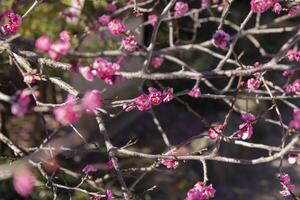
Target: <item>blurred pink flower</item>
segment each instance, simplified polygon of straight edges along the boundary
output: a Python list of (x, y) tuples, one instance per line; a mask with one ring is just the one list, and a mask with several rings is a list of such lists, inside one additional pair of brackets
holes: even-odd
[(102, 15), (98, 18), (98, 19), (96, 23), (96, 25), (99, 29), (100, 26), (107, 26), (110, 20), (110, 16), (104, 14)]
[(86, 111), (86, 112), (91, 113), (95, 112), (98, 107), (99, 109), (102, 105), (102, 98), (101, 93), (97, 90), (93, 90), (91, 91), (87, 91), (82, 99), (82, 105)]
[(300, 127), (300, 109), (298, 108), (297, 108), (293, 110), (293, 119), (290, 121), (289, 126), (295, 128), (295, 129), (299, 129)]
[(94, 172), (98, 171), (97, 170), (97, 168), (90, 164), (87, 164), (82, 170), (83, 173), (88, 174)]
[(116, 7), (115, 3), (109, 3), (107, 6), (106, 10), (109, 12), (115, 12), (117, 9), (117, 5)]
[(23, 197), (28, 197), (33, 191), (34, 187), (34, 183), (36, 179), (33, 173), (28, 169), (23, 168), (16, 171), (13, 176), (13, 182), (14, 188), (18, 194), (22, 196)]
[(44, 52), (48, 51), (50, 48), (52, 42), (49, 36), (45, 35), (41, 36), (35, 41), (35, 46), (39, 51), (43, 53)]
[(53, 113), (57, 121), (64, 125), (68, 125), (73, 123), (77, 121), (79, 119), (80, 115), (80, 113), (77, 108), (75, 96), (69, 96), (65, 104), (61, 106), (54, 108)]
[(292, 77), (294, 74), (295, 73), (294, 70), (285, 70), (282, 74), (283, 76), (288, 77)]
[(272, 11), (277, 14), (280, 14), (281, 10), (282, 12), (282, 7), (280, 3), (275, 3)]
[(86, 67), (81, 67), (79, 68), (79, 72), (85, 79), (89, 81), (93, 81), (94, 79), (93, 69), (89, 66), (84, 66)]
[(164, 62), (164, 58), (159, 56), (156, 56), (151, 59), (151, 63), (154, 67), (155, 68), (159, 68), (162, 64)]
[(153, 26), (155, 26), (157, 24), (158, 20), (158, 16), (154, 14), (150, 15), (148, 17), (148, 22)]
[(26, 89), (25, 89), (21, 91), (20, 90), (17, 94), (17, 98), (19, 98), (12, 104), (11, 109), (12, 114), (16, 115), (18, 117), (23, 117), (26, 113), (28, 111), (28, 107), (30, 102), (30, 91)]
[(299, 5), (295, 5), (291, 7), (288, 13), (289, 16), (296, 16), (294, 15), (298, 14), (299, 10), (300, 10), (300, 6)]
[(106, 161), (106, 166), (108, 169), (112, 169), (113, 167), (113, 163), (111, 159), (107, 162)]

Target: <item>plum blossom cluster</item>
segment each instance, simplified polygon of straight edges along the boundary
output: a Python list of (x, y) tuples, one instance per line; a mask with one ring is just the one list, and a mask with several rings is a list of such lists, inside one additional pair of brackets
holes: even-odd
[(285, 91), (287, 94), (291, 94), (300, 92), (300, 79), (297, 79), (292, 82), (294, 83), (288, 84), (285, 86)]
[(120, 65), (118, 63), (110, 62), (103, 58), (99, 57), (97, 58), (96, 58), (91, 66), (80, 67), (79, 70), (80, 73), (85, 79), (89, 81), (93, 81), (95, 75), (100, 79), (105, 81), (107, 84), (111, 85), (118, 81), (122, 79), (122, 77), (121, 76), (116, 74), (116, 72), (120, 69)]
[(22, 24), (22, 17), (19, 15), (14, 13), (12, 10), (8, 9), (2, 13), (0, 14), (1, 22), (0, 20), (1, 30), (3, 34), (12, 35), (16, 34), (20, 28)]
[(263, 13), (265, 12), (273, 6), (277, 1), (278, 0), (251, 0), (250, 4), (251, 6), (251, 10), (256, 13)]
[(35, 47), (42, 53), (48, 52), (49, 55), (51, 59), (56, 60), (57, 60), (62, 56), (66, 55), (68, 52), (71, 46), (71, 36), (69, 32), (65, 30), (60, 33), (60, 36), (58, 40), (52, 43), (51, 39), (49, 36), (45, 35), (39, 37), (35, 42)]
[(148, 89), (149, 94), (148, 95), (146, 94), (145, 93), (136, 98), (135, 99), (134, 103), (129, 105), (125, 105), (124, 108), (125, 111), (128, 112), (136, 108), (141, 111), (148, 110), (150, 109), (152, 105), (158, 105), (162, 103), (167, 103), (172, 100), (174, 96), (173, 92), (173, 88), (167, 88), (162, 91), (157, 90), (156, 88), (150, 87)]
[(79, 119), (82, 110), (86, 111), (88, 113), (92, 113), (96, 111), (96, 109), (101, 107), (103, 103), (102, 97), (100, 92), (97, 90), (92, 90), (86, 92), (82, 99), (81, 104), (78, 104), (75, 97), (73, 96), (69, 96), (67, 100), (62, 106), (56, 107), (53, 111), (54, 116), (57, 121), (64, 125), (68, 125), (73, 123), (77, 121)]
[(249, 139), (252, 137), (253, 133), (253, 125), (256, 121), (256, 117), (252, 114), (248, 113), (246, 114), (242, 114), (241, 117), (241, 119), (245, 122), (239, 125), (239, 132), (238, 130), (237, 135), (240, 139), (244, 140)]
[(293, 61), (300, 62), (300, 51), (296, 50), (289, 50), (287, 53), (287, 57), (289, 61)]
[[(270, 9), (273, 5), (273, 7), (272, 11), (277, 14), (280, 14), (283, 9), (281, 4), (279, 0), (251, 0), (250, 4), (251, 6), (251, 10), (256, 13), (263, 13)], [(300, 10), (300, 6), (298, 5), (293, 5), (288, 9), (288, 8), (284, 10), (288, 10), (288, 14), (290, 16), (295, 16), (299, 11)]]
[(209, 199), (214, 197), (216, 191), (212, 186), (211, 184), (207, 186), (202, 182), (197, 182), (192, 189), (191, 189), (187, 192), (187, 196), (186, 196), (185, 200), (209, 200)]
[(223, 30), (217, 30), (213, 35), (213, 41), (214, 45), (218, 47), (223, 49), (227, 47), (229, 40), (230, 42), (230, 35)]
[[(122, 23), (120, 19), (113, 19), (107, 24), (108, 28), (108, 29), (112, 35), (117, 36), (123, 34), (127, 35), (126, 36), (126, 37), (122, 39), (122, 47), (126, 50), (130, 52), (132, 52), (136, 50), (138, 46), (138, 44), (136, 40), (135, 36), (128, 33), (125, 33), (125, 25)], [(105, 19), (107, 19), (106, 16)]]
[(293, 119), (290, 121), (289, 126), (293, 128), (298, 129), (300, 128), (300, 110), (299, 108), (295, 108), (293, 111)]
[[(161, 164), (165, 166), (169, 169), (176, 169), (179, 165), (179, 161), (177, 160), (171, 159), (167, 159), (165, 158), (160, 160)], [(165, 155), (174, 156), (176, 155), (176, 151), (175, 153), (174, 149), (171, 150), (164, 154)]]
[(283, 190), (279, 192), (282, 196), (286, 197), (291, 195), (291, 192), (294, 192), (295, 188), (295, 185), (291, 184), (290, 182), (290, 178), (288, 174), (280, 174), (279, 177), (280, 182), (283, 188)]

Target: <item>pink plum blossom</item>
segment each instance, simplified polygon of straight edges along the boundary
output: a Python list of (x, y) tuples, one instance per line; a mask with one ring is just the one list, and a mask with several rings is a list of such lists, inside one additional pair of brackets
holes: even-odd
[(292, 62), (293, 61), (300, 62), (300, 52), (295, 50), (289, 50), (287, 53), (288, 60)]
[(134, 35), (128, 35), (130, 36), (126, 36), (122, 41), (122, 47), (128, 51), (131, 52), (135, 51), (137, 48), (138, 44), (136, 40)]
[(85, 79), (89, 81), (93, 81), (94, 79), (93, 69), (91, 67), (87, 66), (85, 67), (81, 67), (79, 68), (79, 72)]
[(248, 90), (249, 88), (249, 91), (253, 91), (257, 90), (260, 86), (261, 85), (261, 81), (257, 78), (251, 78), (247, 80), (245, 86)]
[(112, 169), (113, 167), (113, 163), (111, 159), (107, 162), (106, 161), (106, 166), (108, 169)]
[(210, 6), (210, 0), (201, 0), (201, 7), (205, 9), (209, 8)]
[(108, 28), (111, 33), (116, 36), (122, 34), (125, 30), (125, 26), (121, 21), (120, 19), (114, 19), (108, 23)]
[(288, 13), (289, 16), (296, 16), (294, 15), (298, 14), (299, 10), (300, 10), (300, 6), (299, 5), (295, 5), (291, 7)]
[(253, 133), (253, 127), (251, 123), (244, 123), (240, 125), (239, 126), (238, 137), (242, 139), (243, 140), (250, 139), (252, 137)]
[(80, 113), (77, 108), (76, 101), (75, 97), (70, 95), (64, 105), (57, 107), (53, 110), (53, 113), (57, 121), (64, 125), (68, 125), (73, 123), (77, 121), (79, 119), (80, 115)]
[(48, 51), (50, 48), (52, 42), (49, 36), (45, 35), (41, 36), (35, 41), (35, 46), (39, 51), (43, 53)]
[(99, 29), (100, 26), (107, 26), (110, 21), (110, 16), (104, 14), (102, 15), (97, 19), (96, 25)]
[[(161, 164), (165, 166), (170, 169), (176, 169), (179, 165), (179, 161), (177, 160), (170, 159), (164, 158), (160, 160)], [(175, 153), (174, 150), (171, 150), (169, 151), (165, 154), (163, 155), (167, 155), (171, 156), (176, 155), (176, 151)]]
[(183, 16), (187, 11), (188, 13), (189, 8), (188, 4), (180, 1), (178, 3), (177, 1), (174, 8), (175, 12), (174, 14), (176, 18), (177, 17)]
[(28, 108), (30, 101), (30, 91), (26, 89), (25, 89), (21, 91), (20, 90), (17, 94), (17, 98), (19, 98), (12, 104), (11, 109), (12, 114), (16, 115), (18, 117), (22, 117), (28, 112)]
[(294, 82), (285, 86), (285, 92), (289, 94), (292, 93), (296, 93), (300, 92), (300, 79), (296, 79)]
[(187, 192), (187, 196), (186, 196), (185, 200), (209, 200), (209, 199), (214, 197), (216, 190), (210, 185), (206, 186), (205, 183), (201, 182), (197, 182), (194, 187)]
[(151, 63), (154, 67), (155, 68), (159, 68), (162, 64), (164, 62), (164, 58), (160, 56), (156, 56), (151, 59)]
[(194, 98), (199, 98), (201, 95), (201, 89), (199, 87), (195, 87), (191, 89), (188, 93), (188, 95)]
[(150, 103), (148, 95), (144, 94), (141, 95), (135, 99), (135, 103), (139, 111), (140, 109), (140, 111), (149, 110), (151, 107), (151, 101)]
[(163, 103), (166, 103), (170, 101), (174, 98), (173, 88), (167, 87), (169, 88), (164, 89), (162, 95), (163, 99)]
[(224, 49), (227, 45), (230, 39), (230, 35), (223, 30), (217, 30), (213, 35), (213, 41), (214, 45), (220, 48)]
[(214, 126), (210, 128), (209, 127), (208, 134), (211, 140), (212, 139), (214, 141), (218, 141), (220, 138), (220, 134), (222, 134), (224, 126), (221, 124), (219, 125)]
[(92, 91), (87, 91), (82, 99), (82, 105), (86, 111), (86, 112), (91, 113), (95, 112), (98, 107), (99, 109), (102, 105), (103, 100), (102, 99), (101, 93), (97, 90), (90, 90)]
[(98, 57), (99, 58), (96, 58), (93, 64), (93, 67), (95, 71), (96, 69), (96, 73), (99, 78), (99, 79), (104, 80), (107, 84), (111, 85), (115, 83), (117, 81), (121, 79), (122, 78), (115, 73), (120, 69), (120, 65), (117, 63), (108, 62), (108, 61), (102, 58)]
[(249, 113), (245, 114), (242, 114), (241, 117), (241, 119), (245, 122), (240, 125), (239, 126), (239, 131), (237, 132), (237, 136), (243, 140), (250, 139), (252, 137), (253, 133), (253, 126), (252, 126), (255, 122), (256, 121), (256, 117), (253, 115)]
[(281, 10), (282, 12), (282, 7), (280, 3), (275, 3), (272, 11), (277, 14), (280, 14)]
[(298, 129), (300, 128), (300, 110), (299, 108), (295, 108), (293, 111), (293, 119), (290, 121), (289, 126), (293, 128)]
[(286, 197), (291, 195), (291, 192), (294, 192), (295, 188), (295, 185), (291, 184), (290, 182), (290, 178), (288, 174), (281, 174), (280, 176), (279, 174), (279, 179), (281, 184), (283, 188), (282, 192), (281, 190), (280, 193), (281, 195)]
[(150, 15), (148, 17), (148, 22), (153, 26), (155, 26), (157, 24), (158, 20), (158, 16), (154, 14)]
[(22, 168), (24, 169), (19, 169), (14, 173), (13, 178), (13, 182), (14, 188), (19, 195), (25, 198), (26, 197), (28, 197), (33, 191), (34, 187), (34, 183), (36, 179), (36, 178), (32, 172), (28, 169), (26, 168)]
[(152, 105), (159, 105), (162, 101), (162, 93), (156, 89), (152, 87), (150, 87), (149, 89), (148, 87), (149, 95), (149, 100)]
[(83, 173), (88, 174), (94, 172), (98, 171), (97, 170), (97, 168), (90, 164), (87, 164), (82, 170)]
[(292, 77), (294, 74), (294, 70), (285, 70), (282, 74), (283, 76), (288, 77)]
[(250, 4), (251, 6), (251, 10), (255, 13), (263, 13), (267, 11), (268, 9), (272, 7), (272, 5), (276, 2), (273, 0), (251, 0)]

